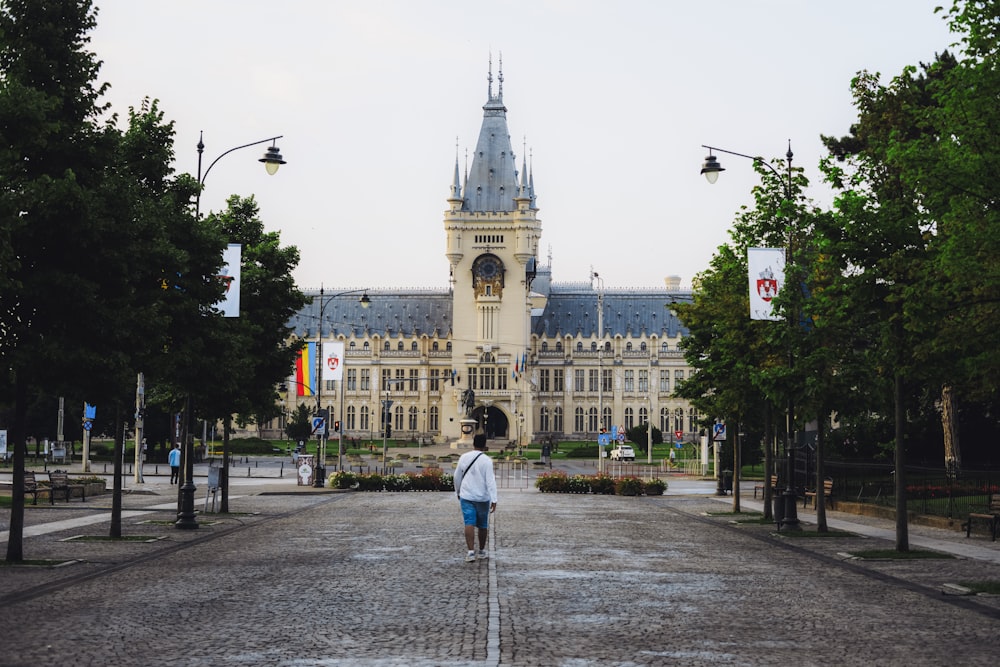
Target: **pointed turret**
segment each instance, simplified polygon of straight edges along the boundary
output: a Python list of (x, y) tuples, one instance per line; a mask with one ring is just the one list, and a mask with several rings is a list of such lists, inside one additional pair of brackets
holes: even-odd
[(500, 64), (498, 95), (494, 96), (492, 89), (492, 64), (488, 77), (488, 102), (483, 106), (484, 117), (467, 181), (463, 193), (463, 210), (474, 212), (508, 212), (516, 209), (514, 198), (519, 195), (515, 159), (512, 149), (506, 118), (506, 109), (502, 96), (503, 80), (501, 59)]

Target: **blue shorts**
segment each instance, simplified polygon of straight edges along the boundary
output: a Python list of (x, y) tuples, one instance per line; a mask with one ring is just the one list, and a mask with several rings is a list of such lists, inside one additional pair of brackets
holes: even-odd
[(472, 501), (464, 499), (460, 499), (461, 508), (465, 525), (473, 526), (483, 529), (487, 529), (490, 506), (490, 501)]

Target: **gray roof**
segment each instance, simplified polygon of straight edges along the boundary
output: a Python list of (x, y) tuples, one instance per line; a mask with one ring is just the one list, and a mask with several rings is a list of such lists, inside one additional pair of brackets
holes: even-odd
[[(304, 292), (314, 300), (292, 318), (289, 324), (296, 335), (307, 339), (316, 337), (322, 309), (322, 335), (362, 337), (366, 334), (388, 337), (411, 336), (447, 337), (452, 331), (452, 293), (449, 289), (395, 290), (330, 289), (324, 291), (322, 308), (318, 289)], [(678, 319), (670, 313), (670, 301), (690, 302), (690, 291), (672, 292), (650, 289), (605, 289), (604, 294), (604, 326), (606, 335), (634, 336), (651, 335), (674, 337), (687, 334)], [(551, 273), (546, 269), (541, 270), (532, 290), (547, 296), (546, 306), (540, 315), (533, 318), (531, 333), (544, 337), (571, 336), (592, 337), (597, 333), (597, 291), (590, 283), (552, 283), (547, 280)], [(362, 293), (369, 294), (370, 306), (364, 309), (359, 301)]]
[[(692, 296), (689, 291), (671, 292), (660, 289), (605, 289), (603, 296), (603, 325), (606, 336), (618, 335), (638, 337), (644, 335), (653, 335), (674, 337), (687, 334), (676, 316), (671, 314), (670, 301), (689, 302)], [(544, 310), (540, 316), (533, 318), (532, 329), (533, 334), (550, 338), (568, 336), (592, 337), (598, 334), (598, 292), (590, 283), (553, 283), (550, 288), (549, 297)]]

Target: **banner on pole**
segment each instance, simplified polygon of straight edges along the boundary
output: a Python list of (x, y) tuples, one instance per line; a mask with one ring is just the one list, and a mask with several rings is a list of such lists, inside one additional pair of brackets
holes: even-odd
[(241, 255), (242, 246), (238, 244), (229, 244), (223, 254), (224, 263), (219, 277), (225, 285), (225, 291), (223, 299), (219, 304), (224, 317), (239, 317), (240, 301)]
[(328, 381), (333, 380), (338, 381), (342, 380), (343, 375), (344, 345), (344, 341), (337, 341), (335, 342), (324, 342), (322, 345), (323, 360), (322, 365), (322, 381)]
[(784, 283), (785, 251), (781, 248), (748, 248), (748, 267), (750, 318), (754, 320), (770, 320), (774, 321), (782, 319), (774, 311), (772, 300), (778, 294)]

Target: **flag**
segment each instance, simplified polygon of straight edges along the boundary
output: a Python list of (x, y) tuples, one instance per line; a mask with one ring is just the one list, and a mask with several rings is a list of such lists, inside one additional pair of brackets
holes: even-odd
[(229, 244), (223, 254), (223, 266), (219, 277), (225, 285), (225, 291), (223, 299), (219, 304), (224, 317), (239, 317), (240, 301), (241, 253), (243, 247), (239, 244)]
[(322, 344), (322, 353), (323, 357), (322, 372), (322, 380), (327, 381), (334, 380), (339, 381), (343, 378), (344, 344), (341, 340), (336, 342), (329, 342)]
[(314, 396), (315, 376), (316, 343), (308, 342), (300, 351), (299, 355), (296, 359), (296, 376), (297, 396)]
[(84, 419), (92, 420), (96, 419), (96, 406), (91, 405), (85, 402), (84, 407)]
[(750, 315), (751, 320), (781, 320), (780, 316), (776, 315), (773, 308), (772, 299), (779, 293), (783, 286), (784, 278), (785, 252), (780, 248), (748, 248), (748, 272)]

